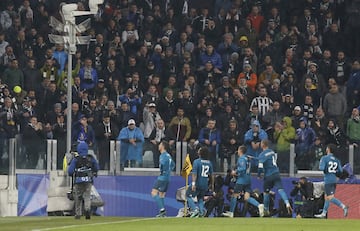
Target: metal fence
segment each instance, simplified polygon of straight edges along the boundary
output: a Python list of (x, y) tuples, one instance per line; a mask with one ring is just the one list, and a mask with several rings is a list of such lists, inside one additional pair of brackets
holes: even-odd
[[(4, 140), (3, 144), (0, 148), (1, 165), (0, 166), (0, 175), (6, 175), (13, 176), (17, 173), (42, 173), (49, 174), (51, 171), (62, 170), (62, 162), (64, 154), (58, 152), (58, 141), (53, 139), (51, 140), (46, 140), (38, 150), (39, 150), (35, 167), (30, 168), (28, 164), (29, 163), (29, 159), (27, 147), (21, 137), (22, 136), (17, 136), (16, 138)], [(158, 168), (154, 168), (152, 151), (146, 149), (143, 153), (143, 160), (141, 166), (122, 166), (120, 163), (122, 153), (120, 151), (120, 141), (110, 141), (110, 152), (109, 163), (106, 169), (101, 169), (100, 174), (105, 175), (116, 175), (133, 174), (137, 172), (145, 172), (157, 174), (158, 172)], [(322, 173), (315, 169), (300, 169), (296, 167), (295, 160), (296, 155), (295, 150), (295, 145), (291, 143), (289, 155), (290, 155), (288, 172), (283, 172), (282, 174), (290, 176), (296, 176), (300, 174), (310, 174), (318, 175)], [(345, 150), (345, 158), (352, 168), (355, 175), (360, 175), (360, 148), (350, 144)], [(177, 142), (174, 146), (173, 158), (176, 164), (175, 174), (180, 174), (186, 155), (188, 152), (188, 142)], [(231, 166), (219, 166), (220, 160), (221, 159), (217, 158), (217, 165), (219, 170), (219, 173), (224, 172), (229, 168), (235, 167), (236, 160), (235, 153), (231, 160)], [(94, 154), (96, 155), (98, 151), (94, 150)]]

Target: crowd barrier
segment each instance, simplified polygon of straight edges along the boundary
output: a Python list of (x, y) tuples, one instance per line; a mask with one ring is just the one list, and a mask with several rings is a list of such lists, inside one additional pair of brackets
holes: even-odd
[[(1, 170), (0, 179), (0, 216), (46, 215), (47, 213), (59, 210), (64, 211), (72, 207), (67, 202), (66, 193), (70, 187), (70, 177), (65, 173), (58, 169), (57, 140), (47, 140), (46, 147), (46, 153), (40, 155), (39, 162), (36, 169), (24, 169), (19, 159), (22, 155), (23, 150), (21, 138), (18, 138), (9, 140), (6, 146), (6, 154), (8, 157), (8, 167), (5, 172)], [(98, 188), (101, 195), (104, 195), (106, 200), (111, 202), (104, 206), (104, 215), (113, 215), (126, 216), (125, 212), (117, 212), (112, 206), (116, 205), (119, 199), (122, 205), (145, 200), (144, 205), (148, 204), (150, 212), (153, 208), (153, 202), (149, 195), (154, 179), (159, 173), (158, 168), (122, 168), (120, 165), (120, 142), (116, 141), (111, 141), (110, 148), (110, 162), (109, 169), (99, 171), (99, 178), (95, 180), (95, 184)], [(175, 195), (177, 188), (184, 186), (184, 181), (179, 175), (187, 153), (187, 142), (177, 142), (175, 155), (176, 167), (174, 174), (172, 186), (174, 186), (169, 193), (169, 197), (172, 213), (174, 213), (178, 210), (180, 205), (174, 201)], [(297, 170), (294, 163), (295, 153), (294, 145), (291, 145), (289, 168), (289, 173), (283, 174), (285, 181), (290, 183), (292, 179), (302, 176), (314, 177), (318, 180), (322, 180), (322, 173), (319, 171)], [(350, 145), (348, 149), (349, 151), (349, 162), (352, 167), (355, 165), (354, 160), (354, 146)], [(128, 212), (126, 213), (135, 214), (139, 216), (152, 216), (151, 212), (143, 214), (136, 212)], [(37, 182), (22, 188), (22, 184), (30, 183), (34, 181)], [(125, 202), (129, 199), (127, 197), (135, 199), (131, 203)], [(132, 206), (123, 209), (130, 210), (137, 206)], [(35, 192), (27, 190), (36, 188)], [(359, 198), (354, 198), (354, 201), (360, 201)], [(350, 186), (344, 185), (345, 189)], [(360, 195), (359, 193), (350, 196)], [(32, 209), (28, 209), (30, 204)], [(119, 189), (122, 193), (118, 194)], [(224, 173), (218, 172), (224, 176)], [(253, 182), (257, 182), (256, 178)]]

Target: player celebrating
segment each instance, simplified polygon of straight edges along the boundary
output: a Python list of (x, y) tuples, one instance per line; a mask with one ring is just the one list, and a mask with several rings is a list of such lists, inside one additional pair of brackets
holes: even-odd
[(269, 193), (271, 189), (275, 186), (277, 188), (280, 195), (286, 205), (287, 210), (289, 214), (292, 212), (292, 209), (287, 196), (283, 188), (280, 176), (279, 169), (277, 166), (277, 154), (273, 150), (269, 149), (268, 144), (269, 146), (269, 141), (265, 139), (261, 141), (261, 147), (263, 151), (260, 154), (258, 158), (259, 159), (258, 170), (258, 176), (260, 179), (262, 171), (264, 174), (264, 180), (263, 184), (264, 192), (264, 216), (270, 216), (269, 208), (270, 198)]
[(330, 203), (331, 202), (343, 209), (345, 218), (348, 214), (348, 206), (344, 205), (341, 201), (334, 197), (336, 186), (336, 180), (337, 182), (336, 175), (338, 173), (342, 173), (343, 169), (342, 169), (340, 161), (335, 157), (334, 157), (333, 153), (336, 148), (335, 144), (328, 144), (326, 150), (327, 155), (323, 156), (320, 160), (319, 170), (323, 171), (324, 175), (325, 189), (325, 201), (323, 209), (321, 214), (314, 215), (318, 218), (325, 218), (327, 214)]
[[(193, 163), (193, 168), (191, 173), (192, 175), (192, 182), (191, 187), (189, 187), (186, 193), (188, 204), (192, 212), (190, 217), (195, 217), (204, 216), (205, 213), (204, 208), (204, 202), (203, 197), (204, 199), (205, 194), (208, 190), (210, 182), (210, 185), (213, 192), (213, 178), (212, 180), (213, 167), (209, 158), (209, 151), (207, 147), (201, 147), (198, 151), (199, 158), (195, 159)], [(194, 202), (193, 197), (197, 197), (198, 206), (197, 208)]]
[(165, 195), (170, 181), (170, 175), (175, 166), (175, 164), (167, 150), (169, 150), (169, 145), (167, 141), (162, 141), (159, 145), (158, 149), (160, 153), (159, 162), (160, 175), (155, 182), (153, 188), (151, 192), (152, 197), (153, 197), (157, 204), (159, 209), (159, 213), (156, 217), (164, 217), (166, 216), (166, 212), (164, 202)]
[(251, 166), (250, 162), (249, 157), (245, 155), (247, 150), (245, 146), (239, 146), (238, 151), (238, 155), (239, 157), (237, 163), (237, 167), (236, 171), (233, 171), (232, 174), (237, 176), (237, 180), (235, 185), (230, 204), (230, 211), (223, 213), (223, 216), (229, 217), (233, 218), (238, 197), (239, 197), (240, 193), (244, 193), (244, 200), (249, 203), (257, 207), (258, 207), (260, 217), (264, 217), (264, 205), (255, 200), (254, 198), (250, 197), (251, 187), (251, 177), (250, 172)]

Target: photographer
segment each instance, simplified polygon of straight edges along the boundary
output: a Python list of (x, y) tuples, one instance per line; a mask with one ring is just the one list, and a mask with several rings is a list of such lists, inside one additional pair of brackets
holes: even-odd
[(313, 183), (309, 181), (308, 181), (306, 177), (302, 177), (297, 181), (293, 181), (294, 187), (291, 192), (290, 195), (295, 198), (294, 199), (295, 210), (297, 217), (313, 217), (314, 213), (314, 205), (313, 200), (314, 202), (313, 193)]

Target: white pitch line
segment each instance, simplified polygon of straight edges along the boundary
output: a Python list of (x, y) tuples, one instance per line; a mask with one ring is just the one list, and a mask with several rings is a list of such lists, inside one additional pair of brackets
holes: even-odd
[(91, 226), (103, 225), (110, 224), (118, 224), (125, 223), (136, 222), (149, 220), (156, 219), (160, 219), (155, 217), (153, 218), (145, 218), (139, 219), (125, 220), (119, 221), (107, 222), (95, 223), (87, 224), (75, 225), (71, 225), (56, 227), (40, 229), (35, 229), (31, 231), (46, 231), (53, 230), (64, 229), (80, 227)]

